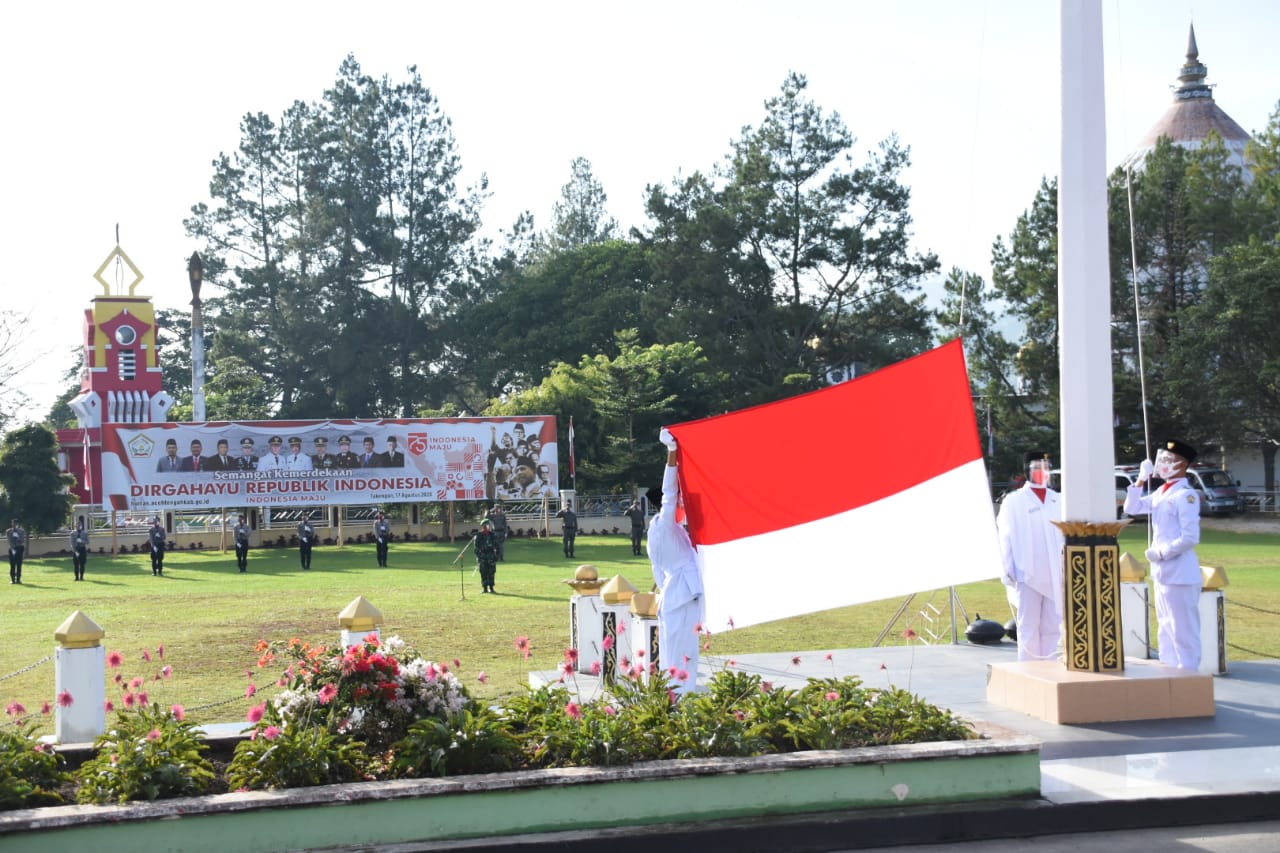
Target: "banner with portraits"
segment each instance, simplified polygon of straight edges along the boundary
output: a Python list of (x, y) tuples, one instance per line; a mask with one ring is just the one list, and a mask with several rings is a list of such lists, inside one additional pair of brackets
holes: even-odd
[(506, 418), (404, 419), (126, 424), (109, 423), (102, 426), (102, 503), (118, 510), (193, 510), (231, 507), (407, 503), (470, 500), (525, 500), (558, 495), (557, 429), (555, 416), (521, 416)]

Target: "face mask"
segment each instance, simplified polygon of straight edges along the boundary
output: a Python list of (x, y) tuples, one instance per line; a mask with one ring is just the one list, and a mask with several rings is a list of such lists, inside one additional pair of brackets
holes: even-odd
[(1044, 487), (1048, 484), (1050, 477), (1050, 468), (1047, 460), (1035, 460), (1030, 464), (1029, 471), (1029, 479), (1033, 486)]
[(1154, 474), (1164, 480), (1168, 480), (1174, 477), (1178, 473), (1179, 464), (1173, 456), (1164, 451), (1161, 451), (1157, 453), (1154, 465)]

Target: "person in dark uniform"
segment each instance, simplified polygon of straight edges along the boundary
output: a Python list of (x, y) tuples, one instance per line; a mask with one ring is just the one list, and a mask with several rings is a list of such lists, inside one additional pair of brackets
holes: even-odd
[(381, 466), (381, 455), (374, 452), (375, 442), (371, 436), (367, 436), (363, 438), (363, 451), (359, 457), (359, 467), (364, 468), (375, 468)]
[(335, 458), (337, 468), (347, 470), (354, 469), (360, 467), (360, 459), (358, 455), (351, 451), (351, 440), (349, 436), (344, 435), (339, 438), (338, 443), (340, 451)]
[(379, 511), (373, 527), (373, 531), (376, 545), (377, 557), (377, 563), (379, 567), (387, 567), (388, 552), (391, 535), (391, 527), (383, 512)]
[(202, 442), (197, 439), (191, 441), (190, 446), (190, 455), (182, 458), (179, 470), (183, 472), (199, 472), (205, 468), (205, 461), (202, 455)]
[(166, 533), (161, 524), (161, 520), (158, 516), (153, 519), (152, 526), (149, 532), (149, 538), (153, 576), (162, 576), (164, 559), (167, 543)]
[(205, 461), (205, 469), (212, 471), (225, 471), (234, 470), (236, 466), (236, 461), (229, 454), (229, 443), (226, 438), (222, 438), (217, 441), (217, 451), (215, 455), (208, 457)]
[(491, 508), (489, 516), (498, 545), (497, 560), (505, 561), (505, 542), (508, 532), (508, 524), (503, 505), (497, 502)]
[(235, 551), (239, 572), (247, 572), (247, 559), (251, 529), (244, 514), (240, 514), (236, 525), (233, 529)]
[(73, 561), (74, 581), (83, 581), (89, 544), (89, 536), (85, 526), (84, 519), (82, 515), (77, 520), (76, 526), (71, 535), (71, 548)]
[(162, 458), (158, 461), (157, 468), (157, 472), (178, 472), (181, 468), (181, 461), (177, 456), (177, 443), (175, 439), (171, 438), (166, 440), (166, 456)]
[(397, 468), (402, 468), (405, 464), (404, 452), (398, 450), (398, 439), (394, 436), (388, 436), (386, 440), (387, 446), (387, 450), (381, 456), (380, 467)]
[(562, 519), (562, 536), (564, 555), (569, 558), (574, 558), (575, 542), (578, 524), (576, 515), (570, 503), (566, 503), (562, 509), (554, 516)]
[(297, 533), (299, 541), (301, 566), (303, 570), (310, 570), (311, 564), (312, 550), (316, 535), (315, 529), (311, 523), (309, 515), (305, 515), (302, 521), (298, 524)]
[(332, 454), (328, 452), (328, 437), (318, 436), (313, 439), (312, 469), (317, 470), (332, 470), (338, 467), (337, 458)]
[(645, 512), (638, 501), (634, 501), (624, 513), (631, 523), (631, 541), (633, 556), (642, 556), (641, 544), (646, 517)]
[(494, 586), (498, 553), (497, 539), (490, 519), (486, 518), (482, 521), (481, 529), (472, 540), (481, 576), (483, 593), (496, 593)]
[(240, 440), (241, 456), (237, 458), (235, 468), (240, 471), (253, 471), (258, 469), (258, 460), (255, 454), (255, 443), (253, 438), (249, 437), (245, 437)]
[(11, 583), (20, 584), (21, 580), (22, 567), (27, 541), (27, 533), (20, 525), (19, 520), (15, 518), (11, 521), (11, 526), (6, 533), (9, 550), (10, 571)]

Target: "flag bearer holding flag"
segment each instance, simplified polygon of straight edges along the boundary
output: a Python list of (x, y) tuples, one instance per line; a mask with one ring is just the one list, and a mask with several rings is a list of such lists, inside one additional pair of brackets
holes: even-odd
[(695, 690), (699, 660), (700, 631), (704, 610), (702, 576), (696, 552), (687, 532), (677, 519), (679, 498), (677, 441), (664, 427), (660, 432), (660, 440), (668, 449), (662, 489), (662, 506), (650, 522), (648, 551), (652, 563), (654, 580), (660, 590), (659, 607), (659, 663), (669, 676), (675, 690), (682, 694)]

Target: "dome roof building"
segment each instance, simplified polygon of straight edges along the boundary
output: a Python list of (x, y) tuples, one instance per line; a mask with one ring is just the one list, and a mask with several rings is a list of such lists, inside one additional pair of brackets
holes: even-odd
[(1120, 168), (1142, 171), (1147, 157), (1161, 137), (1168, 137), (1173, 143), (1189, 149), (1199, 148), (1212, 130), (1221, 136), (1229, 153), (1229, 162), (1241, 169), (1246, 181), (1252, 177), (1247, 165), (1246, 148), (1251, 136), (1218, 106), (1214, 100), (1211, 86), (1205, 83), (1207, 68), (1199, 59), (1193, 24), (1190, 29), (1185, 63), (1181, 66), (1173, 102), (1136, 148), (1121, 164)]

